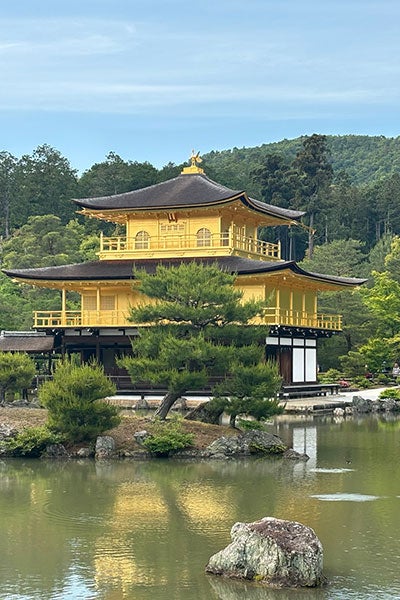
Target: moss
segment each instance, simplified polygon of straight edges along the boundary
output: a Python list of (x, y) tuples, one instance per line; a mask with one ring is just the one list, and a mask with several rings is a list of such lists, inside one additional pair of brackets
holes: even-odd
[(267, 448), (264, 446), (260, 445), (256, 443), (252, 443), (249, 445), (249, 449), (252, 454), (271, 454), (275, 455), (282, 454), (287, 449), (285, 446), (281, 445), (276, 445), (274, 446), (272, 445)]

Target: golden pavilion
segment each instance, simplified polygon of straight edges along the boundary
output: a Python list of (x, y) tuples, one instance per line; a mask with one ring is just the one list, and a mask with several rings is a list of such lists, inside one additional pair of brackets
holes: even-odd
[[(130, 308), (141, 301), (133, 272), (135, 268), (142, 268), (151, 273), (161, 264), (173, 266), (185, 261), (197, 261), (207, 264), (214, 264), (236, 275), (236, 286), (242, 290), (246, 300), (252, 298), (266, 302), (259, 322), (271, 326), (266, 341), (266, 356), (277, 360), (284, 382), (299, 384), (317, 382), (317, 339), (341, 331), (341, 316), (337, 314), (321, 314), (318, 310), (318, 292), (346, 289), (362, 284), (365, 280), (331, 276), (307, 272), (294, 262), (281, 259), (280, 245), (258, 239), (259, 227), (297, 225), (304, 213), (281, 208), (250, 198), (245, 191), (232, 190), (209, 179), (199, 165), (199, 156), (193, 154), (189, 165), (176, 178), (141, 189), (111, 196), (73, 200), (83, 215), (124, 226), (124, 235), (100, 238), (99, 260), (53, 267), (5, 270), (7, 275), (22, 283), (61, 290), (60, 310), (34, 312), (34, 330), (53, 336), (55, 350), (62, 353), (80, 352), (83, 361), (96, 356), (110, 376), (120, 374), (115, 360), (118, 355), (131, 352), (130, 340), (138, 330), (129, 320)], [(77, 292), (80, 297), (80, 310), (67, 310), (68, 292)]]

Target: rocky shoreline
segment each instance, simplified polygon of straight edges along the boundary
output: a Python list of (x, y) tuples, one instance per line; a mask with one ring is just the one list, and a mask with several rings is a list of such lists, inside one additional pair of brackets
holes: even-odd
[[(184, 431), (193, 435), (194, 439), (193, 445), (186, 449), (176, 452), (172, 455), (178, 459), (236, 459), (254, 457), (276, 456), (293, 460), (307, 460), (308, 456), (298, 454), (288, 447), (280, 437), (262, 430), (241, 431), (222, 425), (214, 425), (186, 419), (181, 420)], [(153, 421), (151, 417), (140, 417), (133, 411), (126, 411), (119, 426), (97, 438), (95, 443), (77, 444), (68, 446), (59, 444), (48, 446), (42, 456), (49, 458), (83, 458), (112, 459), (122, 458), (140, 460), (151, 459), (152, 455), (143, 445), (144, 436), (152, 434)], [(36, 427), (46, 424), (47, 411), (32, 403), (15, 403), (0, 407), (0, 456), (6, 457), (7, 453), (1, 447), (1, 441), (9, 439), (27, 427)], [(333, 404), (331, 412), (335, 417), (345, 418), (355, 414), (382, 413), (397, 413), (400, 409), (400, 402), (392, 399), (374, 400), (355, 395), (351, 400), (340, 406)]]
[[(215, 425), (182, 419), (181, 424), (184, 431), (193, 435), (194, 439), (192, 446), (174, 453), (173, 457), (179, 459), (233, 459), (253, 457), (279, 456), (293, 460), (308, 460), (307, 456), (298, 454), (288, 447), (280, 437), (262, 430), (241, 431), (222, 425)], [(151, 453), (142, 445), (145, 437), (152, 434), (154, 423), (150, 417), (140, 417), (133, 414), (124, 414), (119, 426), (98, 437), (95, 443), (84, 443), (72, 445), (55, 444), (48, 446), (43, 454), (43, 458), (95, 458), (99, 460), (120, 458), (127, 459), (144, 460), (152, 458)], [(40, 408), (14, 407), (0, 407), (0, 442), (11, 438), (24, 429), (44, 425), (47, 417), (47, 410)], [(3, 447), (0, 455), (7, 458), (7, 454)]]

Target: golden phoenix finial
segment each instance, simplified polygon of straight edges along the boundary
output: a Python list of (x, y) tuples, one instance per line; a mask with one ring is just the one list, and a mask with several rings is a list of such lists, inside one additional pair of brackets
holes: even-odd
[(195, 152), (194, 148), (190, 157), (191, 166), (194, 167), (195, 167), (202, 162), (202, 160), (200, 156), (200, 152), (195, 153)]
[(195, 152), (195, 150), (192, 150), (192, 153), (189, 160), (190, 162), (190, 166), (184, 167), (181, 173), (184, 174), (201, 174), (205, 171), (198, 166), (202, 161), (202, 159), (200, 156), (200, 152)]

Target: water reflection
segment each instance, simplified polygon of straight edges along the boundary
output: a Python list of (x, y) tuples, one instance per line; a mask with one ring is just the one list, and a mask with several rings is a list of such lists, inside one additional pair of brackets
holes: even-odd
[[(360, 600), (400, 597), (398, 566), (400, 555), (398, 548), (400, 493), (395, 471), (399, 451), (398, 420), (356, 419), (335, 423), (332, 418), (283, 420), (281, 416), (271, 427), (289, 443), (294, 440), (314, 452), (311, 462), (299, 463), (274, 458), (269, 460), (215, 461), (198, 463), (173, 461), (123, 462), (51, 462), (11, 460), (0, 462), (0, 554), (0, 598), (17, 600), (81, 598), (132, 599), (222, 599), (279, 600), (356, 598)], [(210, 556), (230, 542), (230, 528), (237, 521), (250, 521), (270, 516), (299, 521), (313, 528), (322, 541), (325, 552), (325, 569), (331, 584), (324, 590), (277, 590), (205, 576), (204, 567)]]
[(225, 579), (218, 577), (213, 577), (209, 576), (209, 581), (211, 589), (219, 600), (312, 600), (316, 599), (320, 600), (325, 597), (324, 590), (302, 589), (278, 590), (269, 588), (261, 584), (249, 583)]

